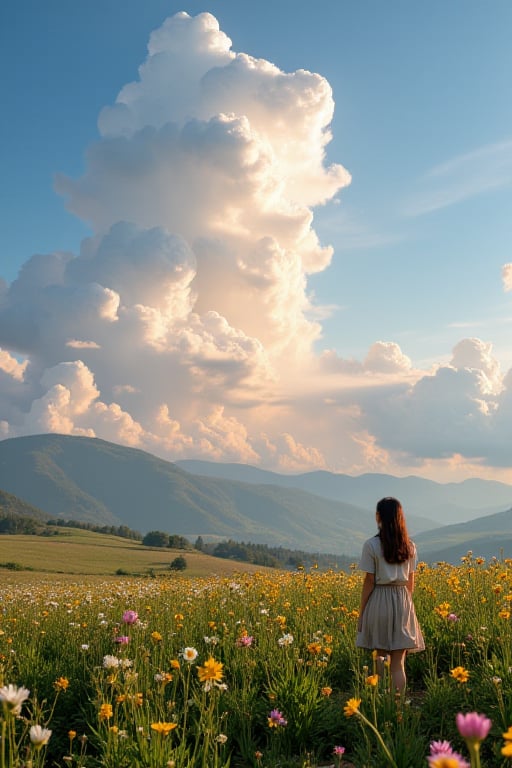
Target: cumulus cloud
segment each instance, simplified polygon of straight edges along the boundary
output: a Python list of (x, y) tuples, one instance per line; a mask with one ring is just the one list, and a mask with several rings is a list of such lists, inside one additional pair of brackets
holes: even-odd
[(506, 293), (512, 291), (512, 263), (506, 263), (502, 268), (502, 274), (503, 286)]
[(371, 435), (390, 451), (403, 454), (405, 461), (450, 459), (456, 456), (463, 456), (481, 464), (494, 464), (502, 467), (509, 466), (510, 458), (506, 435), (512, 426), (512, 397), (510, 372), (503, 378), (498, 361), (492, 355), (492, 345), (477, 339), (465, 339), (456, 345), (449, 364), (440, 366), (433, 373), (420, 376), (413, 385), (389, 392), (383, 397), (368, 396), (362, 405), (363, 421)]
[[(275, 390), (281, 379), (313, 357), (313, 344), (320, 338), (322, 307), (314, 307), (307, 291), (307, 276), (328, 267), (333, 249), (320, 243), (313, 227), (313, 206), (326, 202), (351, 181), (349, 173), (340, 165), (325, 163), (334, 104), (330, 87), (324, 77), (302, 70), (287, 74), (271, 63), (235, 52), (213, 16), (179, 13), (150, 35), (146, 60), (141, 65), (137, 81), (122, 87), (114, 104), (103, 108), (98, 120), (101, 137), (87, 152), (85, 173), (77, 180), (58, 175), (56, 185), (70, 210), (90, 224), (93, 234), (82, 243), (79, 253), (36, 254), (28, 260), (11, 286), (3, 283), (0, 301), (0, 342), (7, 351), (3, 367), (17, 390), (3, 414), (9, 436), (38, 430), (94, 435), (145, 447), (170, 457), (193, 455), (259, 462), (263, 456), (289, 455), (294, 466), (321, 462), (318, 451), (290, 437), (264, 436), (266, 424), (259, 424), (258, 408), (283, 396)], [(10, 353), (27, 356), (22, 364)]]
[(345, 373), (351, 375), (358, 375), (385, 374), (396, 377), (409, 374), (412, 370), (412, 363), (409, 357), (403, 353), (399, 345), (393, 342), (377, 341), (371, 345), (365, 358), (362, 362), (356, 360), (340, 358), (334, 350), (327, 350), (322, 353), (320, 361), (323, 368), (327, 371), (334, 373)]
[[(179, 13), (150, 34), (147, 56), (135, 80), (121, 88), (115, 102), (100, 111), (98, 141), (87, 149), (85, 171), (80, 178), (57, 177), (56, 185), (70, 211), (89, 223), (92, 232), (75, 253), (57, 252), (30, 256), (11, 285), (0, 280), (0, 438), (46, 431), (95, 436), (148, 450), (169, 459), (195, 457), (251, 463), (287, 472), (318, 468), (348, 471), (387, 470), (459, 455), (504, 464), (506, 429), (511, 426), (511, 375), (503, 376), (487, 342), (466, 338), (454, 348), (451, 362), (428, 373), (415, 368), (410, 357), (393, 341), (375, 341), (362, 360), (348, 359), (331, 349), (317, 354), (327, 307), (317, 306), (308, 287), (309, 276), (327, 269), (334, 252), (316, 236), (314, 209), (334, 199), (350, 182), (350, 172), (325, 157), (335, 105), (330, 86), (322, 76), (302, 69), (288, 74), (270, 62), (236, 52), (212, 15)], [(510, 264), (503, 268), (504, 290), (511, 290)], [(442, 179), (459, 166), (436, 173)]]

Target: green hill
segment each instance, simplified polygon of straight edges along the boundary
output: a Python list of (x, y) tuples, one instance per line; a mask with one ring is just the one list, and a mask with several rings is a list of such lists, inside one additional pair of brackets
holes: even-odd
[(363, 540), (374, 531), (374, 513), (349, 504), (320, 497), (298, 489), (267, 485), (259, 485), (193, 475), (146, 452), (113, 444), (98, 439), (50, 434), (9, 439), (0, 442), (0, 487), (39, 508), (50, 517), (58, 517), (101, 525), (124, 525), (139, 531), (161, 530), (185, 536), (193, 542), (198, 535), (209, 541), (228, 538), (310, 551), (336, 553), (357, 556)]
[(512, 508), (505, 511), (466, 522), (461, 524), (446, 526), (441, 529), (421, 533), (415, 539), (420, 557), (428, 562), (441, 561), (456, 563), (470, 550), (477, 556), (481, 556), (487, 559), (494, 557), (512, 557)]
[(14, 516), (29, 517), (39, 521), (45, 521), (49, 517), (43, 511), (12, 494), (2, 490), (0, 490), (0, 516)]

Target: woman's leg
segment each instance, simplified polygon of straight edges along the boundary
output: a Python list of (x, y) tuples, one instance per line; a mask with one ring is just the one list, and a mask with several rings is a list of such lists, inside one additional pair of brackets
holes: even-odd
[(390, 671), (392, 683), (395, 689), (400, 693), (404, 693), (406, 685), (405, 660), (406, 656), (406, 650), (394, 650), (390, 652)]
[(376, 649), (376, 670), (379, 677), (382, 681), (384, 679), (385, 669), (385, 663), (388, 656), (388, 651)]

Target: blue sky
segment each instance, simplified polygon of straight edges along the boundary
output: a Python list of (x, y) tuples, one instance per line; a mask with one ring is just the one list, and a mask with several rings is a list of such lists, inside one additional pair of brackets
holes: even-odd
[[(285, 471), (321, 466), (339, 471), (413, 472), (445, 480), (480, 474), (512, 481), (506, 438), (487, 423), (473, 433), (468, 425), (501, 409), (501, 423), (509, 424), (507, 371), (512, 367), (512, 278), (506, 268), (511, 259), (512, 155), (511, 4), (506, 0), (486, 4), (469, 0), (424, 3), (319, 1), (314, 4), (283, 2), (134, 2), (130, 0), (47, 0), (43, 3), (7, 0), (1, 9), (0, 52), (5, 79), (3, 119), (0, 124), (2, 153), (1, 197), (3, 214), (1, 276), (10, 285), (31, 256), (65, 250), (77, 256), (83, 238), (102, 233), (75, 198), (75, 214), (67, 211), (77, 187), (67, 197), (53, 189), (56, 173), (76, 180), (88, 174), (87, 149), (102, 142), (97, 119), (103, 107), (114, 104), (122, 86), (138, 79), (138, 68), (146, 59), (149, 34), (175, 13), (211, 13), (232, 42), (232, 51), (271, 62), (285, 74), (303, 70), (320, 74), (331, 85), (335, 108), (324, 164), (341, 164), (352, 178), (323, 204), (309, 205), (320, 244), (334, 248), (330, 266), (307, 274), (304, 290), (310, 304), (303, 316), (322, 327), (310, 340), (316, 364), (328, 353), (341, 383), (319, 377), (306, 392), (297, 393), (278, 372), (282, 387), (261, 401), (302, 403), (313, 424), (314, 397), (336, 400), (343, 429), (363, 411), (365, 424), (353, 425), (356, 445), (365, 444), (364, 452), (338, 450), (334, 435), (316, 436), (312, 425), (296, 437), (287, 423), (270, 439), (273, 448), (267, 456), (258, 448), (268, 427), (256, 435), (256, 414), (245, 421), (235, 401), (217, 402), (225, 417), (244, 428), (249, 449), (230, 453), (214, 439), (202, 450), (185, 419), (207, 422), (207, 411), (184, 416), (177, 400), (169, 410), (184, 440), (178, 452), (123, 402), (114, 401), (115, 386), (131, 387), (128, 377), (118, 385), (83, 361), (100, 395), (93, 401), (128, 412), (141, 429), (139, 445), (169, 458), (181, 458), (187, 444), (194, 455), (270, 465), (291, 436), (295, 458), (277, 459), (273, 468)], [(409, 386), (408, 418), (421, 430), (420, 414), (432, 424), (426, 404), (416, 405), (421, 388), (441, 381), (446, 372), (474, 376), (468, 390), (446, 393), (446, 400), (467, 398), (479, 411), (455, 415), (451, 430), (461, 438), (420, 449), (411, 435), (387, 440), (387, 430), (395, 431), (365, 398), (347, 396), (351, 390), (403, 394)], [(8, 396), (0, 417), (6, 437), (52, 428), (52, 421), (38, 412), (52, 400), (43, 382), (18, 371), (17, 382), (25, 376), (24, 403), (18, 412)], [(376, 342), (397, 345), (386, 352), (399, 357), (394, 378), (382, 380), (359, 369), (351, 384), (345, 378), (364, 362)], [(31, 359), (15, 333), (4, 333), (0, 345), (14, 360), (40, 370), (71, 361), (53, 352), (46, 360), (35, 344)], [(80, 421), (69, 415), (57, 428), (121, 439), (117, 433), (102, 432), (95, 422)], [(274, 354), (252, 323), (244, 332)], [(454, 409), (436, 415), (443, 424), (450, 421)], [(13, 301), (3, 321), (14, 324)], [(452, 350), (466, 339), (456, 358)], [(403, 419), (403, 410), (389, 412)]]

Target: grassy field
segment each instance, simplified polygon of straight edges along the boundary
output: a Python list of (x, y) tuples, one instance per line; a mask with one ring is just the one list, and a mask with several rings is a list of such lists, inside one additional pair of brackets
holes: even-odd
[(170, 563), (179, 555), (184, 555), (187, 565), (183, 575), (193, 577), (206, 577), (212, 575), (227, 576), (242, 570), (249, 573), (266, 569), (248, 564), (213, 557), (200, 552), (147, 547), (137, 541), (78, 529), (62, 528), (56, 536), (49, 537), (22, 535), (0, 535), (0, 582), (10, 581), (14, 576), (17, 580), (23, 571), (65, 575), (102, 576), (114, 576), (119, 570), (128, 575), (140, 576), (169, 574)]
[[(465, 556), (459, 566), (419, 563), (414, 601), (425, 639), (426, 650), (407, 658), (408, 685), (405, 697), (395, 696), (386, 665), (379, 669), (377, 656), (354, 646), (363, 574), (358, 572), (261, 570), (192, 552), (184, 554), (190, 564), (184, 574), (168, 571), (177, 551), (144, 548), (141, 544), (99, 534), (66, 530), (54, 538), (0, 537), (0, 703), (0, 768), (49, 768), (56, 765), (72, 768), (305, 768), (425, 768), (428, 754), (430, 768), (469, 768), (492, 768), (507, 768), (512, 750), (512, 561)], [(478, 723), (478, 755), (473, 736), (458, 726), (459, 715)], [(10, 570), (4, 565), (17, 562), (40, 570)], [(142, 576), (115, 576), (119, 568)]]

